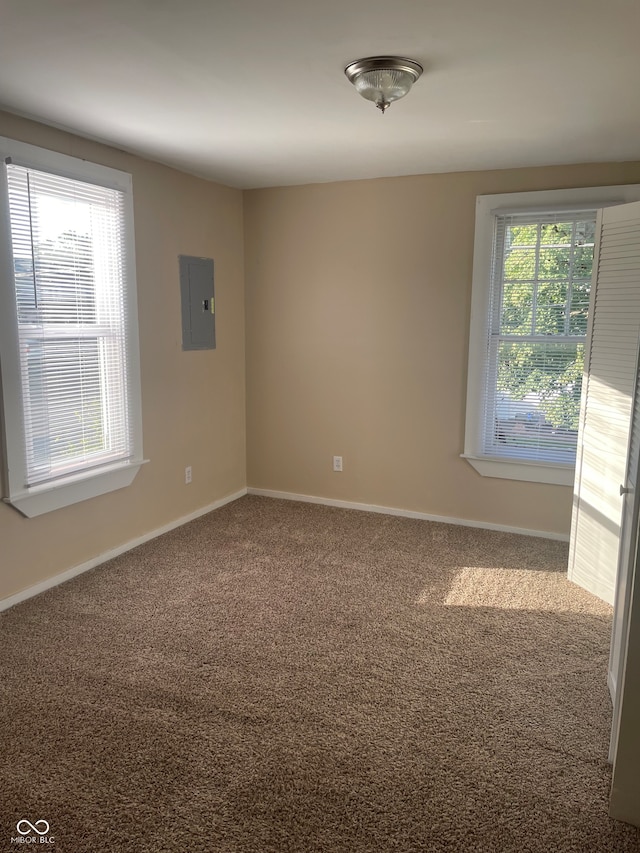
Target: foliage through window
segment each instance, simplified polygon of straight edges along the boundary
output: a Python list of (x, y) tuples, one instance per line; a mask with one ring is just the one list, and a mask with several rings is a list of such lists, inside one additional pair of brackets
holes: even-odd
[(484, 452), (489, 455), (563, 462), (575, 460), (594, 243), (596, 210), (569, 214), (515, 214), (496, 217), (494, 251), (492, 269), (491, 318), (489, 333), (489, 365), (485, 398), (484, 429)]

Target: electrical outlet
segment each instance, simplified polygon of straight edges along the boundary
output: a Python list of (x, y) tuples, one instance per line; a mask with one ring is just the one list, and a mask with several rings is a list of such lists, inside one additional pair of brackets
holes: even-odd
[(185, 484), (190, 484), (192, 481), (192, 468), (191, 466), (187, 466), (186, 468), (185, 466)]
[(343, 472), (343, 460), (342, 456), (333, 456), (333, 472)]

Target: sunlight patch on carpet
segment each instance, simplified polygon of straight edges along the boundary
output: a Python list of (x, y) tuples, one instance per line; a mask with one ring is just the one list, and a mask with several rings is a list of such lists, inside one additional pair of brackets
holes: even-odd
[[(486, 607), (510, 610), (519, 610), (580, 613), (594, 606), (594, 596), (569, 582), (565, 574), (557, 571), (536, 571), (506, 568), (472, 567), (460, 567), (443, 602), (447, 606)], [(433, 600), (426, 589), (417, 599), (417, 604), (426, 604)], [(610, 607), (601, 601), (603, 614), (610, 612)]]

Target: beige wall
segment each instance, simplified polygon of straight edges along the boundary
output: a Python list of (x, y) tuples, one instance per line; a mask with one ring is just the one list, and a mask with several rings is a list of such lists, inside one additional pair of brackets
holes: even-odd
[[(126, 171), (133, 175), (143, 406), (144, 454), (151, 461), (143, 467), (131, 487), (35, 518), (26, 520), (10, 507), (0, 503), (0, 600), (244, 488), (245, 484), (245, 395), (242, 192), (204, 181), (95, 143), (0, 112), (0, 135), (31, 143)], [(217, 350), (187, 353), (181, 351), (181, 329), (178, 254), (207, 256), (215, 259)], [(193, 466), (193, 483), (184, 485), (184, 466)]]
[[(565, 487), (483, 478), (460, 457), (463, 445), (475, 199), (480, 194), (640, 182), (640, 163), (632, 163), (430, 175), (249, 191), (245, 193), (245, 262), (247, 314), (247, 390), (248, 484), (252, 487), (291, 492), (565, 534), (570, 526), (571, 490)], [(344, 473), (331, 472), (333, 454), (344, 456)]]

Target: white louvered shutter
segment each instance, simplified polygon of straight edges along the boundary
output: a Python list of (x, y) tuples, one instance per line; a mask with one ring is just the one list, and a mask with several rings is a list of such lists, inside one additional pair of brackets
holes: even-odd
[(625, 481), (640, 332), (640, 202), (605, 209), (599, 216), (591, 312), (575, 479), (569, 569), (569, 579), (610, 603), (614, 603), (620, 543), (622, 502), (620, 487)]

